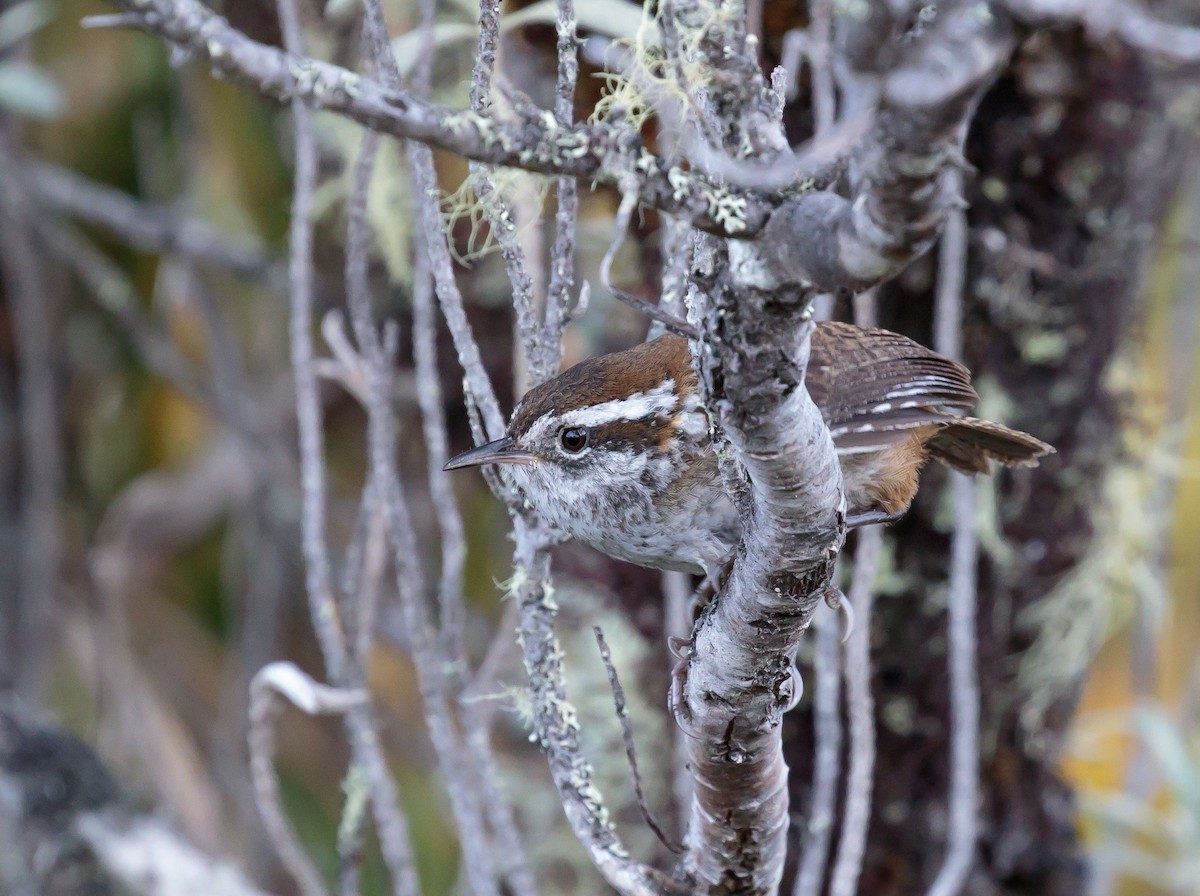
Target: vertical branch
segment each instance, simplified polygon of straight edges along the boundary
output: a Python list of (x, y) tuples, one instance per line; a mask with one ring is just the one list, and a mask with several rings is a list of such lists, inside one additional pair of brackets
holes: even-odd
[(447, 245), (437, 204), (437, 184), (432, 153), (426, 145), (410, 141), (407, 150), (413, 184), (413, 193), (418, 204), (419, 227), (430, 237), (426, 243), (437, 296), (464, 373), (464, 385), (480, 412), (487, 438), (496, 439), (504, 435), (505, 421), (467, 318), (463, 298), (454, 277), (453, 262)]
[(418, 386), (417, 393), (427, 454), (427, 474), (431, 498), (440, 534), (441, 566), (438, 590), (440, 615), (439, 626), (446, 660), (464, 669), (466, 662), (463, 634), (463, 571), (466, 549), (463, 523), (447, 473), (443, 469), (448, 457), (448, 442), (437, 362), (434, 308), (428, 253), (423, 245), (419, 245), (414, 253), (412, 309), (413, 313), (413, 353)]
[(441, 612), (441, 640), (447, 668), (455, 669), (469, 770), (480, 788), (483, 805), (495, 841), (496, 861), (512, 892), (536, 896), (537, 886), (510, 802), (501, 785), (500, 773), (490, 742), (488, 721), (479, 704), (465, 699), (464, 685), (468, 662), (464, 648), (462, 576), (465, 546), (462, 520), (444, 466), (447, 455), (447, 436), (436, 360), (435, 307), (426, 240), (432, 237), (417, 234), (414, 256), (413, 317), (414, 352), (425, 441), (427, 447), (429, 483), (442, 540), (442, 565), (439, 593)]
[[(410, 142), (407, 147), (413, 194), (419, 217), (419, 229), (430, 236), (425, 244), (438, 298), (464, 372), (464, 389), (468, 403), (478, 408), (488, 439), (500, 438), (504, 430), (504, 418), (465, 313), (463, 298), (454, 277), (453, 262), (444, 235), (438, 204), (437, 178), (431, 150), (425, 144)], [(395, 90), (402, 87), (401, 77), (387, 37), (386, 26), (377, 0), (369, 0), (365, 5), (365, 29), (373, 60), (379, 67), (384, 83)], [(423, 40), (422, 49), (414, 77), (414, 86), (418, 92), (427, 91), (430, 83), (433, 46), (434, 4), (429, 0), (422, 0)]]
[[(547, 294), (539, 369), (534, 374), (546, 377), (553, 375), (561, 354), (562, 335), (572, 309), (571, 295), (575, 281), (575, 231), (578, 212), (578, 189), (574, 178), (560, 177), (557, 182), (557, 203), (555, 219), (555, 238), (551, 253), (550, 283)], [(555, 102), (555, 118), (562, 127), (571, 126), (574, 118), (574, 97), (578, 76), (578, 48), (575, 13), (573, 0), (558, 0), (557, 35), (557, 68)]]
[(871, 608), (874, 582), (882, 540), (882, 529), (877, 525), (859, 530), (849, 600), (857, 620), (846, 644), (846, 668), (845, 675), (849, 722), (849, 761), (846, 779), (846, 793), (841, 835), (830, 886), (830, 896), (854, 896), (861, 872), (870, 818), (875, 756), (874, 706), (870, 684), (870, 652)]
[[(322, 411), (315, 372), (312, 333), (313, 286), (311, 209), (316, 173), (316, 148), (309, 108), (299, 99), (292, 101), (294, 131), (295, 179), (291, 210), (289, 264), (290, 351), (295, 381), (301, 468), (302, 508), (301, 525), (307, 589), (311, 616), (330, 679), (338, 681), (344, 667), (345, 648), (340, 617), (333, 597), (329, 559), (325, 531), (326, 489), (323, 454)], [(294, 0), (278, 0), (278, 13), (285, 48), (292, 53), (302, 53), (301, 31)]]
[[(669, 644), (674, 642), (670, 639), (679, 639), (684, 642), (689, 639), (693, 624), (691, 602), (693, 592), (689, 575), (683, 572), (667, 571), (662, 574), (664, 598), (664, 630)], [(685, 818), (692, 799), (693, 781), (688, 769), (687, 736), (680, 726), (673, 725), (673, 792), (676, 808), (681, 818)]]
[[(660, 297), (658, 307), (663, 311), (679, 319), (684, 318), (684, 298), (686, 293), (688, 270), (691, 261), (693, 246), (692, 242), (693, 230), (687, 222), (679, 218), (664, 216), (660, 229), (661, 285)], [(652, 319), (647, 338), (656, 338), (666, 332), (665, 323)]]
[(296, 881), (303, 896), (324, 896), (326, 889), (321, 873), (302, 847), (283, 809), (273, 760), (276, 741), (275, 728), (282, 705), (279, 697), (285, 698), (309, 715), (347, 712), (363, 703), (365, 695), (362, 691), (333, 688), (316, 683), (292, 663), (276, 662), (261, 669), (251, 681), (249, 710), (250, 724), (248, 739), (252, 777), (261, 814), (286, 868)]
[(813, 703), (815, 737), (813, 781), (810, 811), (801, 838), (803, 848), (792, 896), (813, 896), (820, 893), (825, 876), (835, 819), (842, 749), (841, 696), (841, 654), (837, 619), (822, 611), (814, 621), (817, 630)]
[[(395, 896), (415, 896), (419, 891), (408, 826), (400, 807), (398, 793), (380, 746), (377, 724), (369, 704), (349, 712), (347, 722), (354, 758), (350, 781), (355, 784), (354, 769), (358, 769), (371, 801), (382, 854), (391, 875)], [(387, 525), (383, 497), (384, 484), (379, 471), (371, 469), (362, 502), (366, 516), (361, 564), (363, 570), (355, 597), (359, 602), (354, 647), (348, 671), (354, 678), (352, 685), (365, 686), (366, 663), (374, 632), (374, 621)], [(370, 318), (367, 250), (369, 238), (366, 197), (378, 148), (378, 136), (367, 131), (354, 171), (347, 223), (345, 274), (346, 293), (351, 306)], [(392, 355), (375, 337), (364, 341), (360, 333), (360, 346), (364, 354), (363, 377), (369, 384), (375, 363)], [(356, 800), (356, 794), (348, 789), (347, 805)]]
[[(471, 185), (488, 221), (489, 228), (500, 247), (512, 291), (512, 301), (517, 323), (517, 380), (519, 385), (527, 370), (537, 382), (544, 378), (539, 351), (541, 334), (537, 315), (533, 281), (525, 254), (520, 242), (517, 222), (509, 202), (496, 187), (487, 166), (473, 162), (470, 166)], [(481, 115), (492, 110), (492, 86), (499, 49), (500, 33), (500, 4), (491, 0), (483, 0), (480, 4), (478, 44), (469, 97), (472, 111)]]
[(580, 751), (577, 714), (567, 699), (561, 649), (553, 630), (556, 608), (549, 583), (549, 555), (539, 533), (517, 517), (516, 575), (514, 583), (520, 620), (521, 643), (534, 711), (534, 730), (547, 761), (571, 828), (606, 881), (623, 896), (663, 896), (666, 883), (656, 872), (632, 860), (616, 834), (601, 795), (593, 781), (593, 770)]
[(21, 475), (21, 543), (15, 602), (8, 607), (9, 628), (0, 643), (10, 665), (0, 669), (0, 686), (15, 686), (19, 692), (32, 696), (40, 686), (41, 669), (47, 657), (55, 606), (58, 557), (57, 505), (60, 460), (51, 327), (52, 304), (32, 241), (32, 219), (28, 216), (13, 136), (0, 115), (0, 269), (13, 319), (19, 383)]
[(833, 126), (836, 114), (836, 97), (831, 54), (832, 38), (833, 0), (809, 0), (809, 25), (806, 46), (808, 53), (812, 83), (812, 104), (815, 134), (820, 135), (827, 133)]
[[(856, 618), (845, 647), (845, 678), (849, 723), (849, 754), (841, 834), (830, 884), (830, 896), (854, 896), (862, 869), (871, 811), (876, 744), (873, 697), (871, 687), (870, 644), (874, 587), (883, 535), (882, 526), (870, 526), (859, 530), (848, 600)], [(875, 326), (877, 317), (876, 294), (873, 289), (853, 296), (853, 311), (856, 324), (865, 327)]]
[(401, 601), (426, 722), (450, 798), (451, 809), (462, 840), (465, 867), (473, 892), (482, 896), (497, 893), (490, 845), (482, 824), (481, 801), (465, 768), (461, 744), (456, 733), (448, 695), (446, 674), (425, 605), (426, 585), (419, 561), (420, 553), (402, 484), (395, 465), (396, 427), (388, 396), (391, 382), (386, 355), (380, 351), (367, 308), (357, 300), (352, 311), (356, 335), (367, 357), (368, 411), (368, 434), (372, 474), (378, 481), (386, 514), (396, 576), (396, 585)]
[[(978, 738), (980, 699), (977, 670), (976, 626), (977, 604), (976, 591), (977, 541), (975, 526), (977, 487), (970, 477), (951, 471), (954, 513), (948, 600), (950, 697), (950, 785), (946, 858), (929, 891), (929, 896), (953, 896), (963, 891), (974, 857), (978, 831), (979, 773)], [(968, 234), (966, 214), (960, 210), (949, 214), (940, 247), (935, 313), (935, 349), (944, 355), (956, 359), (961, 356), (962, 295), (967, 268)]]

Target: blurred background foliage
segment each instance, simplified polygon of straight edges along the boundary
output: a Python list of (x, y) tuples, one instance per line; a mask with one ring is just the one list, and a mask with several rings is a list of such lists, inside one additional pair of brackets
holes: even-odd
[[(290, 180), (286, 115), (193, 64), (177, 68), (160, 41), (122, 30), (83, 30), (80, 19), (113, 10), (94, 0), (24, 0), (0, 13), (0, 112), (36, 160), (65, 168), (179, 215), (202, 218), (224, 237), (263, 254), (262, 270), (242, 276), (136, 250), (103, 228), (62, 224), (96, 253), (50, 271), (63, 441), (61, 588), (44, 670), (49, 707), (108, 760), (144, 806), (162, 808), (199, 844), (238, 857), (259, 878), (286, 892), (258, 823), (245, 772), (245, 683), (261, 663), (285, 656), (320, 671), (301, 588), (296, 507), (288, 458), (248, 450), (212, 406), (156, 372), (118, 313), (126, 301), (200, 369), (239, 359), (226, 390), (247, 389), (270, 437), (291, 438), (284, 297), (278, 267), (286, 238)], [(1065, 769), (1083, 794), (1080, 822), (1113, 894), (1200, 893), (1200, 366), (1194, 359), (1200, 336), (1200, 167), (1192, 163), (1146, 277), (1144, 327), (1118, 376), (1138, 399), (1129, 409), (1127, 467), (1111, 482), (1114, 537), (1070, 583), (1071, 614), (1056, 614), (1027, 669), (1036, 680), (1095, 652)], [(630, 594), (657, 600), (657, 577), (567, 549), (558, 559), (563, 631), (588, 749), (629, 843), (648, 850), (648, 837), (632, 806), (617, 726), (589, 627), (602, 624), (635, 700), (632, 710), (654, 805), (668, 802), (670, 726), (659, 705), (666, 686), (662, 646), (630, 610)], [(386, 613), (370, 674), (428, 894), (454, 892), (458, 854), (443, 792), (434, 778), (401, 625)], [(595, 877), (570, 838), (539, 754), (524, 745), (518, 657), (494, 656), (494, 688), (479, 696), (497, 706), (497, 729), (527, 840), (561, 892), (596, 892)], [(279, 763), (287, 806), (304, 840), (330, 873), (347, 754), (337, 725), (289, 714), (284, 722)], [(509, 408), (513, 397), (507, 281), (496, 256), (481, 248), (471, 198), (455, 191), (467, 172), (461, 160), (439, 157), (447, 220), (465, 264), (460, 273), (482, 346)], [(504, 513), (472, 476), (455, 479), (468, 523), (472, 653), (478, 661), (496, 626), (512, 630), (498, 583), (509, 575)], [(646, 323), (600, 290), (595, 270), (612, 234), (613, 196), (584, 190), (579, 248), (584, 276), (592, 282), (592, 307), (568, 336), (567, 361), (640, 340)], [(369, 210), (381, 262), (374, 274), (380, 311), (405, 323), (410, 279), (408, 178), (392, 144), (377, 169)], [(349, 173), (362, 138), (358, 127), (318, 114), (322, 151), (317, 263), (324, 306), (340, 302), (341, 244)], [(362, 415), (353, 400), (332, 386), (326, 392), (334, 541), (348, 538), (363, 473)], [(541, 0), (509, 17), (505, 53), (522, 89), (544, 105), (553, 82), (553, 3)], [(439, 4), (437, 99), (464, 106), (478, 12), (473, 0)], [(660, 260), (653, 214), (618, 258), (616, 285), (653, 298)], [(356, 40), (352, 0), (330, 0), (310, 52), (338, 61)], [(604, 37), (634, 39), (642, 18), (636, 6), (615, 0), (580, 3), (583, 24)], [(260, 41), (279, 40), (273, 5), (263, 0), (223, 4), (233, 23)], [(453, 449), (469, 442), (451, 351), (440, 349)], [(15, 376), (11, 321), (0, 318), (0, 390), (12, 396)], [(531, 216), (542, 184), (514, 172), (509, 189)], [(409, 424), (401, 460), (419, 489), (422, 445)], [(603, 90), (592, 56), (577, 107), (586, 116)], [(393, 34), (404, 35), (416, 19), (412, 3), (386, 3)], [(0, 432), (5, 477), (12, 477), (16, 424), (7, 418)], [(368, 849), (363, 871), (366, 892), (386, 891), (377, 857)], [(417, 50), (411, 37), (395, 42), (402, 66)], [(214, 296), (225, 320), (218, 328), (205, 316)]]

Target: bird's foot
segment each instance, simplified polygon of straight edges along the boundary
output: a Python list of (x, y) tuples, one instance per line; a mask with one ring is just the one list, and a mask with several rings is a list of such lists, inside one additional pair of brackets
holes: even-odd
[(846, 515), (846, 529), (854, 529), (869, 525), (878, 524), (889, 525), (899, 521), (905, 514), (904, 510), (890, 513), (879, 510), (872, 510), (859, 513)]

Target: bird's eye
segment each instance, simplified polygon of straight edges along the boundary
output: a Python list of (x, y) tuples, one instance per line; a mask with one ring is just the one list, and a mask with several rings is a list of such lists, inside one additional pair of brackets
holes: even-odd
[(559, 435), (560, 444), (565, 452), (572, 454), (580, 454), (589, 444), (589, 430), (582, 427), (569, 427), (562, 430)]

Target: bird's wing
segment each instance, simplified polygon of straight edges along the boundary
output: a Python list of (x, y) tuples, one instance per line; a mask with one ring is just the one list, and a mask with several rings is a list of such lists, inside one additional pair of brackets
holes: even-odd
[(840, 322), (820, 322), (813, 335), (806, 383), (812, 398), (822, 412), (839, 452), (871, 451), (906, 437), (907, 431), (924, 425), (946, 423), (949, 409), (969, 409), (979, 401), (965, 366), (942, 356), (901, 335), (880, 329), (867, 329)]

